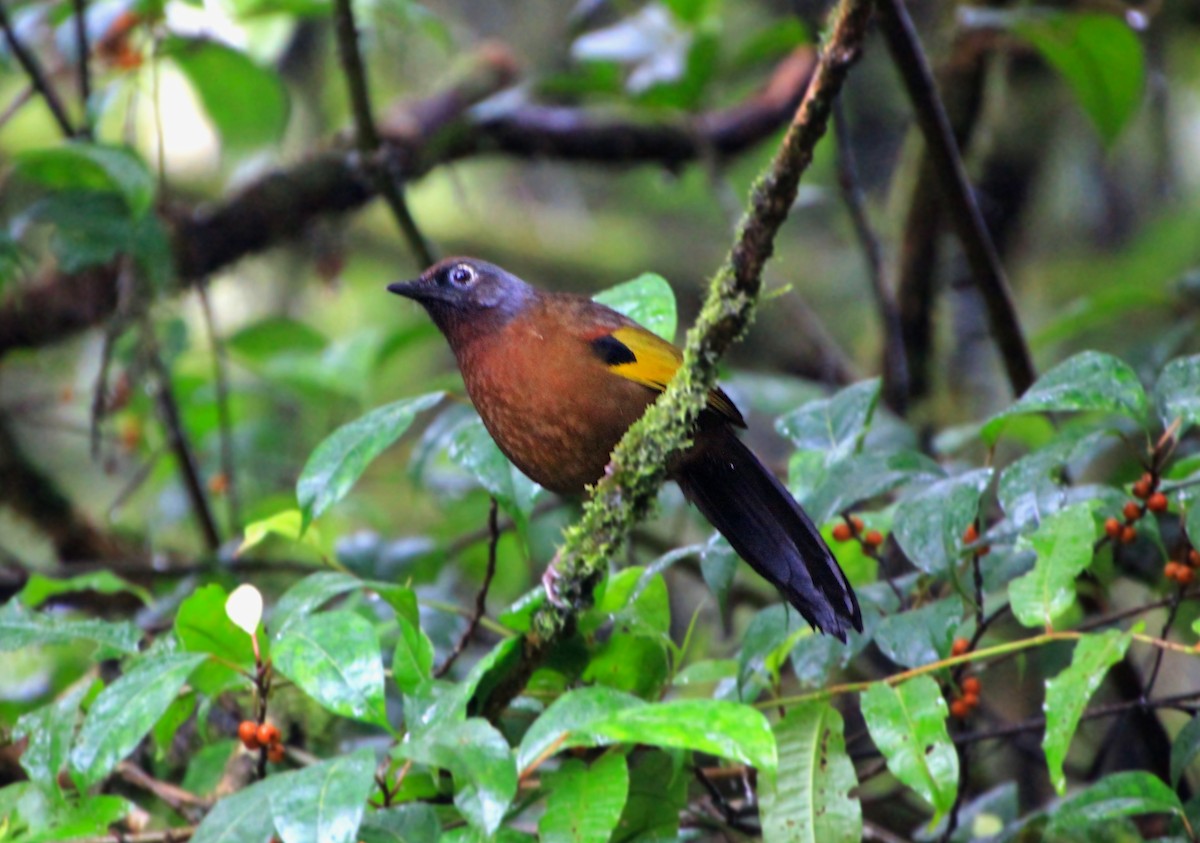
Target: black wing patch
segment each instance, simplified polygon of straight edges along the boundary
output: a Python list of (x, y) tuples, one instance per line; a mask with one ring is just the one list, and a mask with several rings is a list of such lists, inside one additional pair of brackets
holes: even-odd
[(596, 338), (590, 342), (591, 347), (607, 366), (616, 366), (638, 362), (637, 358), (633, 351), (613, 335), (609, 334)]

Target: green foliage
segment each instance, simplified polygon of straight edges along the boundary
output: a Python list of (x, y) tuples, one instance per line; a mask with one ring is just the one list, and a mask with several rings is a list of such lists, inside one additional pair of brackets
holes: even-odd
[(1011, 583), (1010, 596), (1014, 616), (1026, 626), (1050, 628), (1055, 620), (1075, 603), (1075, 579), (1092, 562), (1092, 544), (1096, 532), (1090, 504), (1081, 502), (1050, 516), (1023, 542), (1036, 553), (1035, 569)]

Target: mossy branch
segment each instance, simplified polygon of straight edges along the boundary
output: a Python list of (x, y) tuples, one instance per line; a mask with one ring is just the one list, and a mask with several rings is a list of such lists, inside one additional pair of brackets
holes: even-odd
[[(597, 582), (635, 524), (647, 513), (665, 479), (668, 460), (688, 446), (692, 430), (716, 379), (719, 360), (726, 350), (745, 333), (753, 317), (760, 290), (763, 266), (773, 253), (775, 237), (795, 200), (800, 177), (812, 160), (814, 148), (826, 131), (834, 100), (861, 48), (872, 8), (869, 0), (842, 0), (833, 12), (830, 33), (814, 76), (775, 157), (753, 186), (749, 209), (739, 225), (736, 240), (726, 260), (711, 281), (704, 307), (687, 336), (683, 364), (664, 393), (626, 434), (613, 452), (608, 472), (595, 487), (580, 520), (566, 530), (557, 562), (559, 596), (570, 606), (586, 604)], [(570, 624), (574, 610), (547, 604), (535, 618), (521, 670), (499, 690), (490, 707), (507, 702), (506, 695), (518, 692), (540, 657)]]

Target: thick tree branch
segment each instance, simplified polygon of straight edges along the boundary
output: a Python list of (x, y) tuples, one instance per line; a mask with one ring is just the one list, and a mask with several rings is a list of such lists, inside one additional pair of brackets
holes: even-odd
[[(833, 13), (833, 27), (809, 87), (775, 156), (753, 187), (749, 207), (727, 259), (711, 281), (703, 309), (687, 336), (682, 365), (664, 393), (626, 434), (614, 450), (608, 471), (596, 486), (580, 520), (565, 531), (564, 542), (556, 559), (558, 595), (569, 605), (582, 605), (590, 601), (592, 590), (636, 523), (648, 512), (665, 478), (667, 461), (688, 445), (693, 428), (716, 376), (722, 354), (744, 334), (755, 312), (764, 266), (773, 253), (775, 237), (795, 200), (800, 177), (811, 162), (815, 146), (826, 130), (833, 102), (861, 49), (871, 11), (871, 0), (842, 0)], [(534, 633), (526, 638), (521, 660), (487, 701), (488, 715), (495, 715), (519, 692), (535, 668), (573, 623), (574, 609), (545, 604), (534, 619)]]
[(877, 0), (881, 30), (914, 105), (917, 120), (927, 144), (935, 171), (942, 187), (952, 226), (961, 243), (975, 281), (987, 308), (991, 330), (998, 347), (1014, 394), (1021, 394), (1037, 379), (1032, 358), (1021, 328), (1006, 276), (973, 194), (951, 127), (903, 0)]
[[(543, 157), (625, 166), (652, 164), (675, 168), (706, 155), (733, 156), (758, 143), (785, 122), (794, 111), (812, 76), (815, 58), (811, 48), (799, 48), (783, 61), (762, 91), (736, 106), (700, 115), (688, 122), (651, 124), (608, 118), (580, 109), (519, 106), (499, 113), (467, 114), (468, 107), (512, 83), (516, 63), (507, 51), (490, 44), (481, 49), (471, 72), (447, 90), (388, 115), (378, 128), (389, 157), (389, 169), (394, 178), (414, 179), (443, 163), (489, 152), (516, 157)], [(374, 188), (355, 156), (334, 150), (265, 177), (220, 204), (175, 215), (171, 224), (177, 273), (183, 286), (191, 285), (243, 257), (296, 238), (317, 218), (356, 210), (374, 197)], [(116, 308), (115, 270), (99, 266), (74, 275), (51, 273), (15, 294), (0, 308), (0, 357), (13, 349), (43, 347), (103, 321)]]

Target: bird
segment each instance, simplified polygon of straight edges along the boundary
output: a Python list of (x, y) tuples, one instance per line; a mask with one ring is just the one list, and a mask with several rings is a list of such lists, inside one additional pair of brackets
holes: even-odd
[[(390, 283), (387, 290), (420, 303), (450, 345), (472, 403), (498, 447), (521, 472), (553, 493), (580, 496), (604, 476), (614, 446), (667, 385), (683, 359), (678, 348), (614, 309), (577, 294), (540, 290), (494, 264), (468, 257), (450, 257), (433, 264), (416, 279)], [(850, 629), (862, 632), (862, 616), (855, 592), (816, 526), (779, 480), (738, 437), (735, 429), (747, 427), (742, 415), (723, 390), (713, 388), (695, 426), (692, 444), (667, 465), (668, 474), (746, 563), (773, 585), (810, 625), (845, 642)]]

